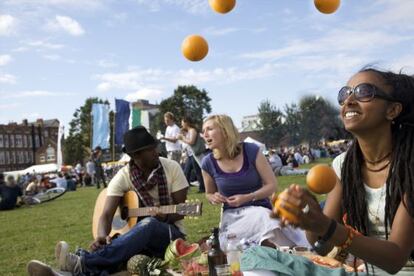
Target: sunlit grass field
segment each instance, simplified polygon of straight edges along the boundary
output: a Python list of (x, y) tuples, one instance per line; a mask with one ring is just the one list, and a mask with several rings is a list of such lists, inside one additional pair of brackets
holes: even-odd
[[(93, 187), (80, 188), (75, 192), (69, 192), (54, 201), (31, 207), (23, 207), (10, 211), (0, 211), (0, 275), (26, 275), (26, 263), (32, 259), (37, 259), (55, 266), (54, 253), (54, 247), (57, 241), (64, 240), (68, 242), (73, 250), (78, 246), (87, 249), (92, 239), (91, 223), (95, 200), (100, 191)], [(192, 187), (188, 195), (188, 199), (197, 199), (203, 202), (203, 215), (198, 219), (186, 219), (185, 224), (188, 235), (187, 240), (194, 242), (210, 234), (211, 228), (218, 225), (220, 212), (220, 207), (208, 204), (203, 194), (199, 194), (196, 189)], [(293, 182), (305, 186), (305, 176), (284, 176), (278, 178), (278, 190), (280, 191)], [(318, 163), (330, 163), (331, 159), (319, 159)], [(303, 166), (308, 168), (317, 163)]]

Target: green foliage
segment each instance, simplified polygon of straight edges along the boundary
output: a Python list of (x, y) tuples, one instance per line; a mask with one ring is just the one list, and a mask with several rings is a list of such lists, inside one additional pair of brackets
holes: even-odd
[[(69, 134), (64, 143), (64, 164), (74, 164), (78, 161), (82, 161), (87, 157), (90, 152), (91, 141), (92, 127), (92, 121), (91, 112), (93, 103), (110, 104), (107, 100), (103, 100), (95, 97), (86, 99), (85, 104), (77, 109), (76, 110), (73, 115), (73, 118), (69, 124)], [(112, 121), (110, 121), (110, 125), (112, 125), (113, 116), (109, 116)]]
[(310, 145), (316, 145), (321, 138), (337, 137), (333, 131), (339, 126), (339, 111), (335, 108), (328, 102), (321, 97), (315, 96), (306, 96), (301, 99), (299, 104), (302, 116), (302, 122), (301, 126), (302, 130), (302, 140), (309, 142)]
[(300, 144), (301, 140), (301, 123), (302, 119), (299, 107), (295, 104), (293, 102), (290, 106), (286, 104), (284, 108), (285, 116), (285, 126), (287, 141), (288, 141), (290, 145), (296, 145)]
[(157, 120), (160, 127), (159, 129), (163, 129), (163, 118), (163, 114), (167, 112), (172, 112), (175, 116), (179, 125), (181, 118), (188, 116), (192, 118), (197, 126), (200, 127), (201, 126), (204, 115), (211, 112), (211, 107), (210, 103), (211, 99), (207, 96), (207, 91), (203, 89), (201, 90), (193, 85), (188, 85), (186, 86), (179, 86), (174, 90), (174, 94), (170, 97), (161, 101), (159, 108), (160, 112)]
[(281, 138), (289, 145), (297, 145), (304, 142), (308, 143), (312, 146), (316, 145), (321, 139), (333, 140), (346, 138), (349, 136), (345, 131), (340, 120), (339, 114), (339, 110), (326, 100), (318, 96), (305, 96), (300, 101), (298, 105), (294, 103), (290, 105), (285, 105), (283, 114), (267, 100), (261, 103), (258, 110), (263, 128), (263, 132), (262, 136), (267, 146), (272, 146), (279, 145)]
[(260, 123), (262, 127), (261, 133), (264, 140), (264, 143), (268, 146), (274, 147), (279, 143), (285, 132), (283, 122), (283, 116), (282, 112), (273, 105), (271, 103), (269, 100), (265, 100), (260, 104), (259, 109), (259, 113)]

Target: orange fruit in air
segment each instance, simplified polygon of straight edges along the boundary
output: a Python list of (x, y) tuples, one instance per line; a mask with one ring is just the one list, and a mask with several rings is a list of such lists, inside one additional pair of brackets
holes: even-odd
[[(273, 212), (276, 214), (280, 217), (285, 219), (291, 223), (297, 224), (299, 221), (296, 215), (293, 214), (288, 211), (280, 206), (282, 201), (281, 200), (279, 196), (274, 203)], [(298, 210), (300, 209), (296, 206), (287, 202), (284, 202), (285, 205), (292, 209), (298, 209)], [(284, 192), (282, 192), (281, 195), (284, 193), (286, 193), (286, 191)]]
[(193, 61), (199, 61), (201, 60), (207, 55), (208, 51), (208, 45), (206, 40), (202, 37), (198, 35), (191, 35), (186, 37), (182, 43), (181, 48), (183, 54), (188, 60)]
[(318, 164), (311, 168), (307, 174), (306, 178), (306, 182), (309, 189), (313, 192), (319, 194), (325, 194), (330, 192), (334, 187), (336, 183), (337, 179), (336, 173), (334, 171), (329, 165)]
[(234, 0), (209, 0), (209, 4), (212, 9), (218, 13), (220, 13), (224, 14), (230, 12), (234, 7), (236, 3), (236, 1)]
[(321, 13), (328, 14), (334, 13), (339, 7), (340, 5), (340, 0), (314, 0), (314, 4), (315, 6)]

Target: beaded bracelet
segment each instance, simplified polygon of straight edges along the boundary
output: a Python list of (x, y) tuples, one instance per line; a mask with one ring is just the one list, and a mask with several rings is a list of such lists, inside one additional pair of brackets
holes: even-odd
[(347, 236), (347, 238), (343, 244), (337, 246), (342, 250), (346, 250), (352, 243), (354, 237), (357, 236), (362, 235), (361, 233), (351, 226), (347, 224), (346, 223), (346, 213), (343, 217), (344, 226), (345, 226), (348, 231)]

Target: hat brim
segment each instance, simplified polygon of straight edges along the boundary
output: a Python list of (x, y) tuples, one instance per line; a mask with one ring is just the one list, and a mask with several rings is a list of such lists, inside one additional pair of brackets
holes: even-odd
[(158, 146), (159, 142), (159, 141), (156, 140), (153, 144), (147, 145), (143, 147), (136, 149), (133, 150), (128, 152), (129, 151), (127, 151), (125, 146), (122, 147), (122, 151), (123, 153), (130, 154), (134, 153), (147, 149)]

